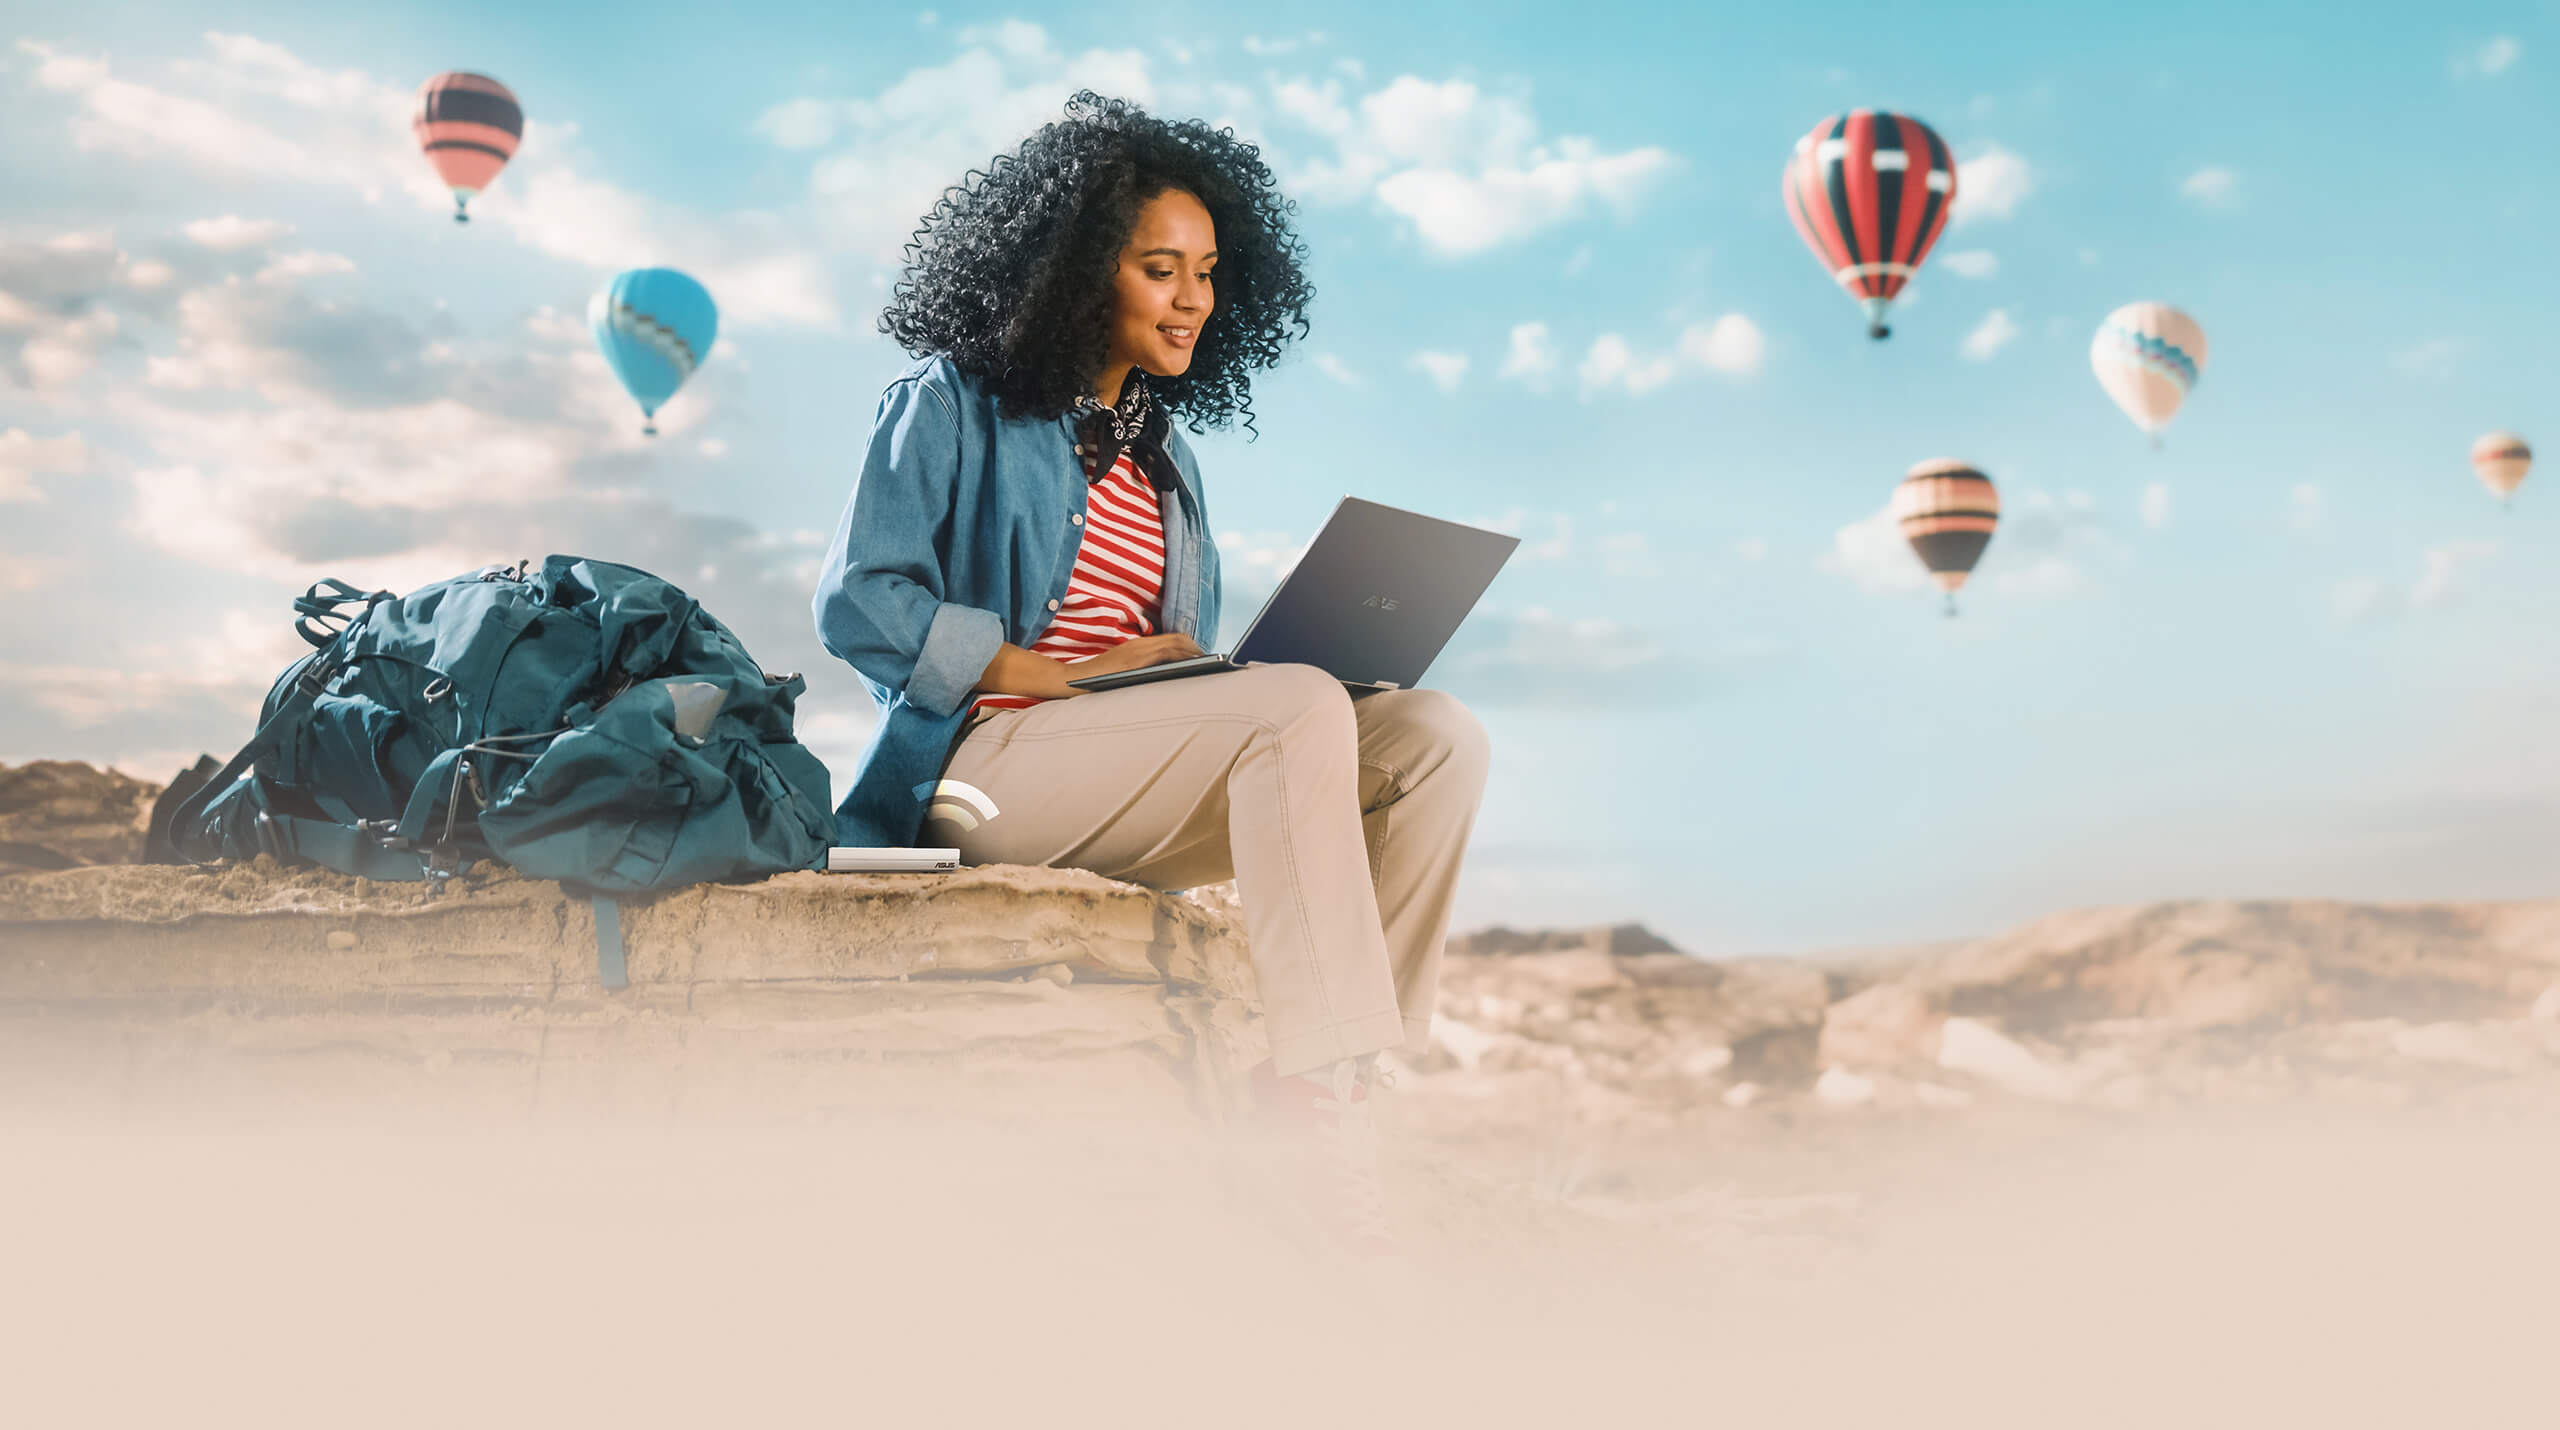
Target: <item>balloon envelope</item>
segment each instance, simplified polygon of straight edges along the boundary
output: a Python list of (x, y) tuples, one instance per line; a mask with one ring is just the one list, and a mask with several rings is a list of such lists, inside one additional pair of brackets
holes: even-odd
[(1999, 501), (1991, 479), (1968, 464), (1952, 459), (1932, 459), (1912, 466), (1893, 494), (1892, 509), (1904, 535), (1940, 589), (1950, 595), (1961, 587), (1987, 547), (1998, 522)]
[(620, 273), (590, 301), (590, 327), (609, 366), (649, 418), (707, 358), (717, 334), (717, 310), (709, 293), (692, 277), (670, 268), (644, 268)]
[(2111, 313), (2101, 324), (2092, 343), (2091, 362), (2099, 382), (2113, 401), (2146, 433), (2156, 435), (2176, 413), (2199, 378), (2206, 361), (2207, 344), (2200, 326), (2188, 315), (2165, 304), (2145, 301), (2128, 304)]
[(1956, 196), (1956, 170), (1946, 145), (1925, 123), (1905, 115), (1862, 109), (1825, 119), (1798, 142), (1783, 176), (1782, 193), (1790, 216), (1809, 249), (1866, 313), (1871, 338), (1888, 336), (1885, 317), (1890, 304), (1922, 262), (1946, 224)]
[(420, 86), (412, 128), (427, 159), (456, 197), (456, 220), (464, 218), (463, 206), (491, 183), (519, 147), (523, 126), (522, 110), (514, 94), (493, 78), (465, 72), (448, 72), (431, 77)]
[(2521, 436), (2512, 432), (2498, 431), (2481, 436), (2472, 446), (2471, 461), (2481, 481), (2503, 500), (2514, 492), (2529, 472), (2532, 456), (2529, 446)]

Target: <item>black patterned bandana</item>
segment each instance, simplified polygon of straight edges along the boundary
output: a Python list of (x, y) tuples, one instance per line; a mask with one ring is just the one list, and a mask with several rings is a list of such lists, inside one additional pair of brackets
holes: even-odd
[(1124, 450), (1131, 452), (1136, 468), (1159, 494), (1179, 486), (1179, 475), (1168, 449), (1170, 423), (1160, 404), (1154, 401), (1139, 370), (1133, 367), (1125, 380), (1119, 404), (1107, 407), (1091, 395), (1078, 396), (1073, 412), (1079, 446), (1089, 484), (1108, 474)]

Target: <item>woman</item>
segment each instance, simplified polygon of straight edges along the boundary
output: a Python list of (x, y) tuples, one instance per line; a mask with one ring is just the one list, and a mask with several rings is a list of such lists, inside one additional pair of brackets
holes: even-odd
[(1087, 694), (1067, 680), (1197, 655), (1217, 630), (1220, 578), (1196, 460), (1171, 418), (1198, 430), (1253, 423), (1248, 381), (1305, 332), (1310, 289), (1286, 204), (1254, 148), (1198, 122), (1169, 123), (1082, 91), (1057, 121), (945, 193), (915, 235), (881, 327), (918, 358), (884, 392), (859, 478), (824, 565), (814, 605), (821, 641), (863, 675), (883, 718), (839, 811), (839, 842), (852, 845), (952, 844), (966, 861), (1075, 867), (1167, 890), (1236, 879), (1273, 1054), (1253, 1075), (1258, 1104), (1276, 1125), (1298, 1129), (1336, 1231), (1373, 1250), (1385, 1240), (1366, 1098), (1376, 1053), (1427, 1039), (1455, 881), (1486, 776), (1484, 730), (1456, 699), (1434, 690), (1349, 692), (1317, 667), (1276, 664)]

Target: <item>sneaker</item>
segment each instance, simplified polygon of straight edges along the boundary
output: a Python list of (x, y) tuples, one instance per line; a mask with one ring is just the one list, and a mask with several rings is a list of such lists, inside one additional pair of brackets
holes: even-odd
[(1330, 1244), (1363, 1257), (1394, 1256), (1401, 1250), (1388, 1228), (1371, 1095), (1373, 1080), (1358, 1060), (1345, 1059), (1328, 1066), (1329, 1085), (1298, 1076), (1277, 1076), (1268, 1061), (1256, 1066), (1251, 1079), (1254, 1105), (1261, 1125), (1285, 1144), (1289, 1165), (1284, 1175)]

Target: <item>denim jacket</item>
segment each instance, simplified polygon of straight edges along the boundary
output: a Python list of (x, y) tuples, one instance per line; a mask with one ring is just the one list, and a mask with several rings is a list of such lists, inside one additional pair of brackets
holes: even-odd
[[(822, 566), (812, 610), (822, 645), (855, 667), (880, 710), (879, 722), (837, 812), (839, 845), (911, 846), (959, 732), (974, 685), (1003, 642), (1030, 647), (1062, 604), (1081, 539), (1088, 492), (1070, 416), (1048, 421), (1005, 419), (987, 386), (939, 355), (910, 365), (883, 391), (856, 484)], [(1182, 631), (1208, 649), (1219, 620), (1219, 565), (1207, 525), (1196, 460), (1177, 428), (1167, 440), (1182, 483), (1159, 504), (1166, 548), (1160, 631)]]

